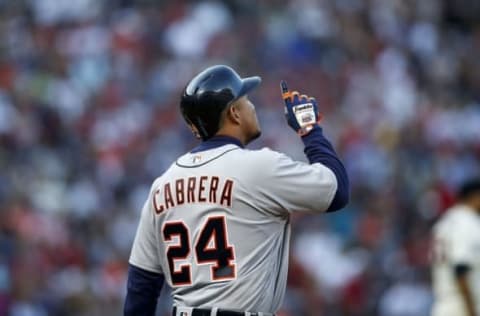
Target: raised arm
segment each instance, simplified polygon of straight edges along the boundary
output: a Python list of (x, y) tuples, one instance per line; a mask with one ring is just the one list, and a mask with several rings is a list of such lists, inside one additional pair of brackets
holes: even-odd
[(325, 137), (319, 123), (320, 116), (316, 100), (305, 95), (300, 95), (295, 91), (291, 92), (288, 88), (286, 82), (282, 80), (281, 85), (282, 98), (285, 104), (285, 113), (288, 124), (293, 129), (300, 135), (305, 146), (304, 151), (311, 164), (320, 163), (329, 168), (335, 175), (337, 182), (337, 187), (335, 195), (327, 211), (329, 212), (338, 210), (342, 208), (348, 203), (349, 197), (349, 181), (347, 173), (343, 164), (337, 155), (331, 144)]

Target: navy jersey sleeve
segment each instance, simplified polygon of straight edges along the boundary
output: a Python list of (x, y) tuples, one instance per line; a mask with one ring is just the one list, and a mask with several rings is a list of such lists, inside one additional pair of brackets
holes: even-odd
[(337, 181), (337, 190), (333, 199), (327, 211), (330, 212), (338, 210), (344, 207), (348, 203), (349, 197), (349, 181), (347, 173), (343, 164), (338, 157), (330, 142), (326, 139), (320, 126), (315, 126), (313, 130), (308, 134), (302, 137), (305, 147), (304, 151), (311, 164), (316, 163), (320, 163), (326, 166), (335, 174)]
[(154, 316), (159, 295), (164, 282), (164, 277), (162, 274), (148, 271), (132, 265), (129, 265), (127, 288), (127, 294), (124, 306), (124, 316)]

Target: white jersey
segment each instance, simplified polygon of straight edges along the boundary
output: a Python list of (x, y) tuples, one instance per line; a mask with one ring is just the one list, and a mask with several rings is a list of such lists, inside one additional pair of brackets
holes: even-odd
[(471, 269), (468, 275), (468, 282), (473, 295), (477, 312), (480, 316), (480, 215), (468, 207), (463, 205), (457, 205), (448, 210), (434, 226), (433, 231), (433, 288), (435, 300), (432, 311), (432, 316), (460, 316), (467, 315), (465, 304), (456, 283), (454, 270), (454, 266), (458, 264), (465, 264), (470, 265)]
[(181, 157), (160, 177), (154, 181), (149, 197), (143, 209), (129, 262), (133, 265), (154, 272), (163, 273), (173, 292), (174, 305), (202, 308), (220, 308), (234, 310), (273, 313), (281, 306), (286, 286), (290, 232), (289, 214), (293, 212), (323, 212), (328, 208), (336, 192), (338, 182), (333, 172), (322, 164), (316, 163), (311, 165), (294, 161), (284, 155), (268, 149), (256, 150), (243, 149), (232, 143), (196, 153), (188, 153)]

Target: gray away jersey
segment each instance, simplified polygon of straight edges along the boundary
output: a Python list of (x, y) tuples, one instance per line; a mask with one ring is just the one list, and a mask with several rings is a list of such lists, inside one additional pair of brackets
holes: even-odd
[(329, 207), (337, 188), (336, 177), (330, 169), (319, 163), (309, 164), (294, 161), (284, 155), (268, 149), (256, 150), (247, 150), (231, 144), (196, 153), (188, 153), (181, 157), (160, 177), (155, 180), (143, 209), (129, 262), (133, 265), (150, 271), (164, 274), (166, 280), (172, 288), (174, 305), (204, 308), (216, 307), (233, 310), (275, 313), (281, 305), (286, 286), (290, 232), (289, 214), (293, 212), (323, 212)]

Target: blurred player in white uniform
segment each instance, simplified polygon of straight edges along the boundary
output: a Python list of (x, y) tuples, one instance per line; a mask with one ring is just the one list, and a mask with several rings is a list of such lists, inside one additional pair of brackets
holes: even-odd
[(459, 191), (459, 202), (448, 210), (433, 227), (433, 261), (432, 274), (433, 280), (434, 302), (432, 309), (432, 316), (480, 316), (480, 178), (465, 183)]
[(259, 77), (242, 78), (231, 68), (221, 65), (208, 68), (190, 81), (182, 96), (180, 107), (185, 120), (195, 135), (203, 140), (199, 146), (179, 158), (165, 173), (155, 180), (143, 209), (131, 255), (124, 315), (154, 315), (156, 301), (164, 279), (172, 289), (175, 316), (210, 316), (273, 315), (281, 305), (286, 286), (290, 232), (290, 214), (294, 212), (319, 213), (341, 209), (348, 201), (348, 179), (344, 168), (318, 123), (318, 109), (315, 99), (288, 90), (286, 83), (282, 81), (282, 94), (288, 124), (299, 134), (305, 145), (305, 152), (311, 164), (299, 162), (270, 149), (248, 150), (243, 147), (261, 135), (260, 128), (253, 105), (246, 95), (261, 82)]

